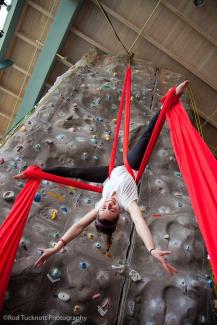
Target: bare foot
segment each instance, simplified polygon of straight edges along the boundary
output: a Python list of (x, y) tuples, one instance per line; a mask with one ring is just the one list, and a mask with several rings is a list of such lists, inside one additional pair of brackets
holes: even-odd
[(20, 173), (16, 175), (13, 177), (16, 179), (24, 179), (27, 177), (22, 173)]
[(181, 84), (176, 87), (176, 95), (180, 97), (184, 92), (189, 85), (189, 81), (187, 80), (185, 80), (185, 81), (181, 83)]

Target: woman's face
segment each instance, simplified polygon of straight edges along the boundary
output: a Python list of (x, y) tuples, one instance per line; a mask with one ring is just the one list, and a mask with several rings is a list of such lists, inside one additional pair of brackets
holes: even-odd
[(119, 205), (115, 197), (112, 197), (112, 198), (105, 201), (101, 203), (100, 207), (99, 208), (99, 219), (104, 219), (112, 221), (113, 220), (117, 218), (118, 215), (119, 217), (120, 210)]

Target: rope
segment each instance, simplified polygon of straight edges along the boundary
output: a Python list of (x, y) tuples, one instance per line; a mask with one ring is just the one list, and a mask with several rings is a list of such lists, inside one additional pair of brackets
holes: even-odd
[[(17, 99), (15, 103), (7, 126), (6, 133), (8, 132), (10, 125), (14, 115), (14, 113), (16, 109), (19, 99), (20, 96), (22, 92), (26, 81), (29, 73), (32, 66), (33, 60), (34, 62), (35, 57), (40, 45), (40, 43), (38, 43), (38, 44), (33, 55), (32, 59), (30, 63), (27, 71), (26, 72), (23, 82), (21, 86), (21, 88), (18, 95), (17, 94)], [(57, 1), (58, 0), (54, 0), (53, 4), (51, 8), (45, 24), (41, 35), (40, 40), (41, 41), (45, 33), (50, 15)]]
[(96, 0), (97, 3), (101, 10), (107, 21), (110, 25), (112, 29), (118, 40), (125, 50), (129, 57), (130, 55), (131, 57), (131, 54), (127, 49), (123, 42), (122, 42), (115, 29), (110, 19), (102, 5), (99, 0)]
[(148, 23), (149, 21), (152, 17), (160, 4), (161, 0), (159, 0), (157, 4), (148, 18), (144, 24), (142, 28), (138, 34), (136, 38), (129, 49), (128, 50), (130, 53), (132, 50), (132, 49), (137, 41), (138, 39), (141, 35), (144, 29)]
[(200, 118), (197, 107), (195, 99), (193, 93), (191, 86), (189, 84), (188, 91), (190, 99), (191, 103), (191, 104), (193, 111), (196, 124), (198, 132), (199, 132), (202, 138), (203, 138), (203, 134), (201, 125)]

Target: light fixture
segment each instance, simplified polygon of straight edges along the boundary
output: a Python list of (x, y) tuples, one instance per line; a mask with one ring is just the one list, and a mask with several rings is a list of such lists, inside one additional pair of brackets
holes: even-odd
[(194, 5), (198, 7), (203, 6), (205, 4), (205, 0), (194, 0)]
[(12, 66), (14, 62), (12, 60), (8, 59), (4, 59), (4, 60), (0, 62), (0, 70), (2, 70)]

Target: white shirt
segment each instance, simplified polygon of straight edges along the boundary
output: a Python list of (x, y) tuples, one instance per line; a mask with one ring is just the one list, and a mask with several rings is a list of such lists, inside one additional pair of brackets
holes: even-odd
[[(119, 166), (115, 168), (114, 168), (109, 179), (108, 177), (103, 184), (102, 199), (95, 204), (95, 208), (98, 212), (98, 210), (102, 202), (111, 198), (113, 193), (116, 192), (117, 198), (120, 208), (127, 210), (130, 203), (136, 200), (137, 201), (139, 197), (138, 196), (138, 191), (136, 183), (132, 176), (130, 175), (125, 166)], [(135, 170), (134, 173), (136, 173)]]

